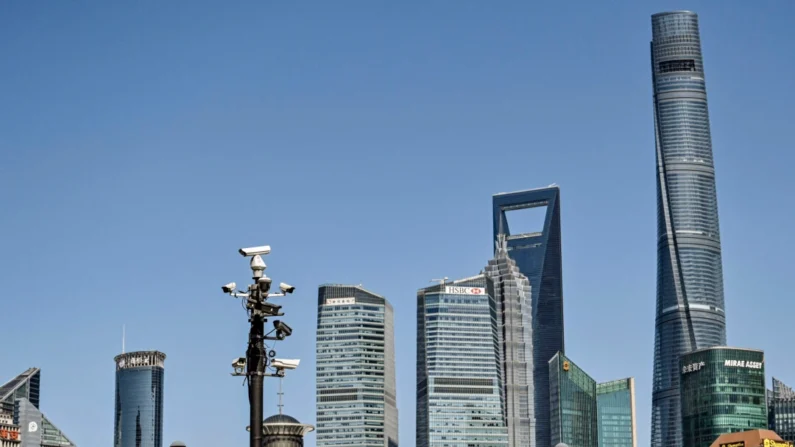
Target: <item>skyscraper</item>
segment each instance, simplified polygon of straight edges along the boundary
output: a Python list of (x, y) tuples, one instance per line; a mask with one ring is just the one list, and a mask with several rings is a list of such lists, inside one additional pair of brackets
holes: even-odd
[(562, 443), (570, 447), (597, 447), (598, 441), (597, 398), (596, 382), (584, 371), (562, 353), (558, 353), (547, 363), (550, 371), (550, 407), (551, 447)]
[(635, 396), (634, 377), (597, 384), (597, 409), (599, 434), (598, 447), (637, 447)]
[[(545, 188), (509, 193), (501, 193), (493, 196), (493, 243), (497, 243), (500, 234), (505, 234), (508, 254), (516, 263), (520, 272), (528, 278), (531, 288), (533, 381), (531, 391), (535, 415), (536, 447), (551, 447), (550, 419), (549, 372), (548, 362), (558, 352), (565, 352), (564, 345), (561, 238), (560, 205), (560, 190), (556, 185)], [(511, 213), (527, 209), (542, 207), (546, 210), (542, 228), (534, 229), (510, 228)]]
[(317, 447), (345, 446), (368, 447), (398, 447), (398, 415), (396, 401), (396, 389), (393, 308), (385, 298), (366, 290), (362, 286), (346, 285), (321, 285), (318, 296), (316, 387), (317, 431)]
[(16, 447), (75, 447), (74, 443), (39, 410), (40, 396), (40, 368), (30, 368), (24, 372), (0, 387), (0, 420), (11, 427), (6, 429), (6, 437), (0, 430), (0, 446), (4, 446), (8, 443)]
[(0, 411), (12, 412), (14, 407), (15, 400), (19, 398), (25, 398), (37, 408), (39, 407), (40, 391), (40, 369), (35, 367), (28, 369), (0, 387)]
[(652, 447), (681, 447), (681, 419), (679, 397), (679, 357), (685, 352), (726, 344), (722, 264), (715, 179), (704, 72), (697, 14), (687, 11), (653, 14), (651, 52), (657, 173), (658, 231), (657, 248), (657, 286), (652, 409)]
[(417, 400), (416, 447), (476, 446), (481, 447), (508, 447), (508, 436), (504, 421), (497, 306), (492, 294), (491, 280), (483, 274), (422, 289), (417, 293)]
[(769, 393), (768, 408), (769, 428), (777, 433), (786, 441), (795, 442), (795, 392), (793, 389), (774, 377), (772, 380), (773, 388)]
[(508, 432), (508, 446), (513, 447), (532, 447), (536, 446), (534, 402), (532, 398), (533, 380), (533, 363), (531, 291), (529, 280), (519, 270), (515, 261), (508, 256), (507, 241), (504, 234), (499, 234), (495, 258), (488, 263), (485, 272), (493, 281), (494, 298), (497, 304), (498, 316), (498, 332), (501, 350), (501, 373), (503, 380), (503, 391), (505, 398), (505, 414)]
[(116, 381), (114, 447), (162, 447), (163, 411), (164, 362), (167, 355), (157, 351), (140, 351), (122, 354), (115, 357), (116, 367)]

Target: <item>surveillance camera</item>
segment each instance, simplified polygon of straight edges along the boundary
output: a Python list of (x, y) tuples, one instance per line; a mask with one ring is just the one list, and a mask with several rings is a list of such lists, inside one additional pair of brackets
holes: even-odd
[(241, 357), (239, 358), (235, 358), (232, 363), (232, 366), (237, 369), (240, 368), (245, 368), (247, 363), (245, 358)]
[(267, 245), (263, 246), (253, 247), (239, 249), (239, 253), (243, 256), (246, 257), (260, 255), (268, 255), (271, 251), (271, 247)]
[(222, 287), (222, 291), (225, 293), (232, 293), (234, 292), (236, 288), (236, 284), (234, 281), (223, 286)]
[(272, 279), (267, 277), (268, 276), (264, 276), (257, 279), (259, 290), (266, 293), (270, 290), (272, 281)]
[(271, 316), (279, 316), (279, 310), (283, 307), (279, 305), (275, 305), (267, 302), (263, 302), (262, 305), (263, 311), (267, 314)]
[(278, 370), (288, 370), (286, 369), (292, 370), (296, 369), (299, 365), (301, 359), (273, 359), (270, 365)]
[(294, 292), (295, 288), (296, 287), (285, 283), (280, 283), (280, 288), (282, 292), (286, 294), (290, 294)]
[(285, 323), (279, 320), (274, 320), (273, 324), (275, 329), (277, 332), (277, 338), (282, 340), (292, 334), (292, 328)]

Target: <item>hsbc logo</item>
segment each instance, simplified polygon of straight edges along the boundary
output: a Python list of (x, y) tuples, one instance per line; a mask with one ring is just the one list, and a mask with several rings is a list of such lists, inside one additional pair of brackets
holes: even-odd
[(446, 294), (469, 295), (485, 295), (486, 293), (485, 288), (475, 287), (464, 287), (446, 286), (444, 292)]

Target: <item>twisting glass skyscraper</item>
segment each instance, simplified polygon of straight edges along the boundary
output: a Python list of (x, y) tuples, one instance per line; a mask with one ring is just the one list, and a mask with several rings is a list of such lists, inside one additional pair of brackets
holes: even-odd
[(356, 285), (330, 285), (320, 285), (318, 297), (316, 386), (317, 390), (316, 404), (317, 414), (317, 447), (398, 447), (398, 415), (396, 403), (396, 394), (393, 307), (385, 298)]
[(520, 271), (515, 261), (508, 256), (507, 240), (504, 234), (499, 234), (495, 256), (487, 265), (485, 273), (492, 279), (495, 299), (498, 311), (498, 332), (501, 349), (501, 362), (505, 403), (504, 409), (508, 432), (508, 446), (513, 447), (535, 447), (535, 416), (533, 396), (533, 358), (531, 289), (529, 281)]
[(726, 343), (722, 265), (714, 169), (704, 73), (697, 14), (686, 11), (653, 14), (651, 50), (657, 171), (658, 233), (657, 293), (652, 408), (652, 447), (681, 447), (681, 427), (678, 362), (682, 353)]

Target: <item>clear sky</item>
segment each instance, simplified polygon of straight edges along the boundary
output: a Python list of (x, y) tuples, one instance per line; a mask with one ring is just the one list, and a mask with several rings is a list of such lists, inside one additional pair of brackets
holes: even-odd
[[(3, 341), (0, 383), (31, 366), (42, 367), (42, 410), (81, 447), (101, 447), (113, 443), (114, 356), (121, 351), (122, 324), (127, 326), (127, 350), (154, 349), (166, 352), (165, 445), (179, 438), (191, 446), (247, 445), (248, 407), (242, 380), (229, 376), (231, 359), (244, 354), (247, 324), (241, 305), (219, 291), (222, 283), (248, 281), (248, 264), (236, 251), (241, 246), (271, 244), (268, 275), (299, 287), (284, 303), (295, 334), (278, 348), (280, 356), (302, 358), (302, 366), (285, 380), (287, 413), (314, 424), (314, 340), (318, 284), (357, 283), (389, 298), (395, 307), (401, 445), (414, 446), (416, 290), (443, 276), (455, 278), (479, 273), (492, 254), (491, 194), (561, 184), (566, 338), (567, 354), (598, 381), (634, 376), (637, 380), (640, 446), (649, 443), (656, 265), (656, 202), (649, 46), (651, 13), (688, 8), (700, 13), (716, 166), (723, 249), (729, 344), (766, 350), (767, 374), (795, 384), (791, 253), (795, 250), (792, 118), (795, 101), (795, 1), (633, 2), (421, 1), (197, 2), (8, 1), (0, 3), (0, 320)], [(266, 413), (275, 413), (275, 381), (266, 387)]]

